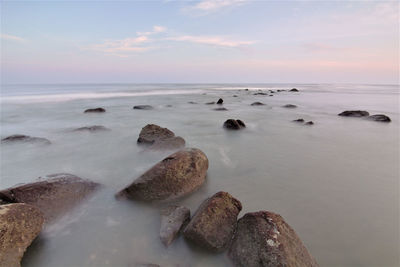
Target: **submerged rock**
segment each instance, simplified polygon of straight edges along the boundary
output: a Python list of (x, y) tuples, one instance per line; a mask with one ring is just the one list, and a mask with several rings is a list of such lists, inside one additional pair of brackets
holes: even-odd
[(169, 206), (161, 211), (161, 221), (160, 234), (160, 238), (163, 244), (168, 247), (178, 235), (181, 229), (183, 229), (190, 220), (190, 210), (183, 206)]
[(260, 102), (254, 102), (250, 105), (253, 106), (259, 106), (266, 105), (264, 103)]
[(136, 200), (151, 201), (173, 200), (193, 192), (201, 186), (205, 180), (208, 167), (208, 160), (206, 156), (201, 150), (194, 148), (187, 148), (189, 149), (182, 150), (170, 155), (155, 165), (138, 178), (131, 184), (117, 194), (117, 198), (125, 197)]
[(179, 149), (185, 147), (185, 140), (181, 137), (177, 136), (166, 139), (161, 139), (154, 142), (148, 149), (151, 150), (170, 150)]
[(0, 266), (9, 267), (18, 267), (25, 251), (35, 238), (40, 232), (44, 222), (44, 218), (42, 212), (37, 208), (33, 206), (21, 203), (0, 205)]
[(153, 106), (149, 105), (137, 105), (133, 107), (133, 109), (146, 110), (150, 110), (154, 109)]
[(289, 90), (289, 92), (299, 92), (299, 90), (295, 88), (291, 88), (293, 89)]
[(309, 121), (304, 124), (306, 125), (314, 125), (313, 121)]
[(280, 215), (266, 211), (258, 211), (260, 212), (247, 213), (238, 221), (237, 230), (228, 254), (235, 266), (241, 266), (245, 267), (250, 266), (254, 267), (259, 266), (286, 266), (290, 267), (299, 266), (308, 266), (312, 267), (319, 266), (295, 232), (284, 220)]
[(140, 144), (150, 145), (149, 150), (160, 150), (177, 149), (181, 148), (185, 146), (185, 140), (181, 137), (176, 137), (174, 133), (170, 130), (166, 128), (163, 128), (157, 125), (153, 124), (149, 124), (142, 128), (138, 138), (137, 143)]
[(86, 113), (103, 113), (107, 111), (103, 108), (100, 107), (98, 108), (87, 109), (83, 112)]
[(219, 107), (221, 108), (215, 108), (212, 110), (219, 111), (225, 111), (229, 110), (223, 107)]
[(229, 193), (223, 192), (219, 192), (214, 195), (203, 202), (183, 232), (185, 238), (200, 246), (217, 252), (224, 250), (229, 245), (236, 228), (237, 217), (242, 208), (240, 201), (232, 197)]
[(237, 95), (233, 95), (232, 97), (239, 97)]
[(192, 104), (199, 104), (196, 102), (190, 101), (187, 103)]
[(214, 101), (205, 103), (207, 105), (212, 105), (216, 103), (217, 102)]
[(217, 104), (223, 104), (223, 99), (221, 97), (217, 102)]
[(304, 122), (304, 119), (300, 118), (299, 119), (293, 120), (293, 122), (297, 122), (302, 123)]
[(223, 127), (228, 129), (237, 130), (241, 129), (246, 127), (243, 121), (239, 120), (229, 119), (224, 122)]
[(352, 110), (348, 111), (344, 111), (339, 114), (338, 115), (338, 116), (353, 117), (360, 117), (369, 116), (369, 112), (360, 110)]
[(258, 93), (254, 93), (253, 95), (268, 95), (268, 93), (260, 92), (256, 92)]
[(372, 115), (367, 117), (366, 119), (374, 121), (383, 122), (391, 122), (391, 119), (387, 116), (383, 114), (375, 114), (377, 115)]
[(73, 131), (81, 132), (86, 131), (91, 132), (106, 131), (110, 131), (110, 129), (103, 126), (98, 125), (95, 125), (91, 126), (87, 126), (74, 129)]
[(282, 107), (286, 108), (297, 108), (297, 106), (292, 104), (287, 104)]
[(43, 212), (46, 221), (49, 222), (57, 218), (84, 200), (96, 190), (99, 188), (100, 184), (80, 178), (71, 174), (61, 173), (63, 174), (54, 174), (45, 176), (46, 180), (22, 185), (10, 188), (0, 191), (0, 197), (4, 202), (13, 203), (25, 203), (36, 207)]
[(39, 137), (33, 137), (25, 135), (17, 134), (15, 134), (2, 139), (1, 142), (4, 143), (24, 142), (31, 143), (52, 144), (51, 143), (48, 139)]

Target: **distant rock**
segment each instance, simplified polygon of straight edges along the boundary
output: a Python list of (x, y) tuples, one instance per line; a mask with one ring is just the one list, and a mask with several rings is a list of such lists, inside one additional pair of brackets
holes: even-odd
[(223, 104), (223, 99), (221, 97), (217, 102), (217, 104)]
[(299, 90), (295, 88), (291, 88), (293, 89), (289, 90), (289, 92), (299, 92)]
[(48, 140), (49, 139), (38, 137), (33, 137), (25, 135), (17, 134), (15, 134), (2, 139), (1, 142), (4, 143), (26, 142), (29, 143), (38, 143), (45, 144), (47, 145), (52, 143)]
[(306, 125), (314, 125), (313, 121), (309, 121), (304, 124)]
[(246, 127), (243, 121), (239, 120), (229, 119), (224, 122), (223, 127), (228, 129), (237, 130), (241, 129)]
[(221, 108), (215, 108), (212, 110), (219, 111), (225, 111), (229, 110), (223, 107), (219, 107)]
[(271, 97), (275, 95), (269, 95)]
[(166, 107), (174, 107), (171, 105), (166, 105)]
[(260, 212), (247, 213), (238, 221), (237, 230), (230, 248), (228, 254), (235, 266), (286, 266), (290, 267), (305, 266), (316, 267), (318, 264), (309, 252), (295, 232), (284, 220), (280, 215), (266, 211), (258, 211)]
[(268, 93), (260, 92), (256, 92), (258, 93), (254, 93), (253, 95), (268, 95)]
[(107, 111), (103, 108), (100, 107), (98, 108), (87, 109), (83, 112), (86, 113), (103, 113)]
[(61, 173), (63, 174), (57, 174), (47, 175), (44, 181), (42, 181), (26, 184), (10, 188), (0, 191), (0, 196), (2, 202), (15, 203), (25, 203), (36, 207), (43, 212), (46, 222), (52, 221), (60, 216), (87, 198), (91, 194), (101, 186), (99, 184), (91, 181), (80, 178), (71, 174)]
[(214, 101), (205, 103), (207, 105), (212, 105), (216, 103), (217, 102)]
[(250, 90), (247, 88), (243, 90), (248, 91)]
[(297, 108), (297, 106), (292, 104), (287, 104), (282, 107), (286, 108)]
[(183, 232), (185, 238), (198, 245), (207, 249), (218, 252), (224, 250), (229, 245), (236, 228), (237, 217), (242, 208), (240, 201), (232, 197), (229, 193), (223, 192), (219, 192), (205, 200), (198, 209)]
[(237, 95), (233, 95), (232, 97), (239, 97)]
[(369, 116), (369, 112), (360, 110), (352, 110), (348, 111), (343, 111), (342, 113), (338, 114), (338, 116), (353, 117), (362, 117)]
[(253, 106), (261, 106), (266, 105), (264, 103), (260, 102), (254, 102), (250, 105)]
[(142, 128), (138, 138), (137, 143), (142, 144), (152, 144), (156, 141), (171, 138), (175, 136), (174, 132), (166, 128), (163, 128), (157, 125), (153, 124), (149, 124)]
[(205, 180), (208, 167), (208, 160), (206, 156), (201, 150), (193, 148), (187, 148), (189, 149), (182, 150), (170, 155), (155, 165), (138, 178), (131, 184), (117, 194), (117, 198), (124, 198), (124, 197), (135, 200), (152, 201), (156, 201), (171, 200), (179, 198), (192, 192), (199, 188)]
[(153, 106), (149, 105), (137, 105), (133, 107), (133, 109), (146, 110), (150, 110), (154, 109)]
[(304, 119), (300, 118), (300, 119), (293, 120), (293, 122), (297, 122), (302, 123), (304, 122)]
[(372, 115), (367, 117), (366, 119), (374, 121), (383, 122), (391, 122), (391, 119), (387, 116), (383, 114), (375, 114), (377, 115)]
[(269, 90), (271, 94), (272, 92), (272, 94), (276, 92), (273, 90)]
[(278, 89), (277, 92), (282, 92), (287, 90), (282, 89)]
[(183, 206), (169, 206), (161, 211), (161, 221), (160, 234), (160, 238), (163, 244), (168, 247), (178, 235), (181, 229), (183, 229), (190, 220), (190, 210)]
[(187, 103), (192, 104), (199, 104), (196, 102), (190, 101)]
[(103, 126), (98, 125), (94, 125), (92, 126), (87, 126), (74, 129), (73, 131), (78, 132), (94, 132), (104, 131), (108, 131), (112, 130)]
[(21, 266), (20, 262), (27, 248), (41, 231), (44, 221), (43, 213), (37, 208), (33, 206), (21, 203), (13, 204), (0, 205), (0, 266), (9, 267), (16, 267)]

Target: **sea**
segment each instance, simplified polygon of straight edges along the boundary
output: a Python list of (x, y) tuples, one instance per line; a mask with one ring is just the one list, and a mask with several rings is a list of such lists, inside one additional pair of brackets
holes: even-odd
[[(248, 212), (266, 210), (280, 214), (297, 233), (307, 248), (321, 266), (399, 266), (399, 115), (400, 85), (357, 84), (65, 84), (1, 85), (0, 137), (4, 138), (15, 133), (50, 139), (51, 145), (29, 143), (1, 144), (0, 161), (0, 189), (34, 181), (48, 174), (70, 173), (105, 185), (87, 201), (44, 229), (25, 253), (21, 266), (48, 267), (93, 266), (133, 266), (152, 263), (162, 266), (232, 266), (226, 253), (211, 253), (189, 244), (181, 236), (167, 248), (159, 240), (160, 211), (166, 204), (149, 204), (125, 200), (116, 200), (114, 195), (155, 164), (173, 152), (169, 151), (147, 151), (136, 143), (140, 131), (146, 124), (156, 124), (169, 129), (186, 140), (186, 146), (200, 149), (208, 156), (209, 166), (206, 181), (197, 191), (182, 199), (171, 203), (186, 206), (194, 213), (203, 200), (219, 191), (225, 191), (241, 201), (243, 208), (239, 217)], [(372, 114), (385, 114), (391, 118), (390, 124), (337, 115), (344, 110), (365, 110)], [(227, 131), (222, 124), (228, 119), (241, 119), (247, 127), (239, 131)], [(75, 128), (92, 125), (103, 125), (112, 131), (88, 133), (70, 131)], [(216, 105), (204, 104), (223, 98), (225, 111), (215, 111)], [(100, 114), (86, 114), (84, 109), (104, 107), (107, 112)], [(134, 105), (152, 105), (154, 110), (135, 110)], [(291, 122), (299, 118), (314, 122), (314, 126)], [(264, 102), (264, 106), (250, 106), (255, 101)], [(266, 95), (253, 95), (260, 92), (275, 91)], [(297, 108), (283, 108), (287, 104), (295, 104)], [(277, 91), (297, 88), (299, 92)]]

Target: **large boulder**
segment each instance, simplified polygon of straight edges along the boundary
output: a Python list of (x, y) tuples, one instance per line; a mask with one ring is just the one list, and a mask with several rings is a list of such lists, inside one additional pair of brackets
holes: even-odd
[(84, 200), (97, 189), (99, 188), (100, 184), (80, 178), (71, 174), (53, 174), (45, 177), (45, 180), (10, 188), (0, 191), (0, 199), (5, 203), (25, 203), (36, 207), (43, 212), (46, 221), (48, 222), (52, 221), (62, 215), (67, 211), (71, 209)]
[(157, 125), (153, 124), (149, 124), (142, 128), (137, 141), (138, 144), (150, 145), (149, 150), (164, 150), (179, 149), (185, 147), (185, 140), (181, 137), (176, 137), (174, 133), (170, 130), (166, 128), (163, 128)]
[(381, 122), (391, 122), (391, 119), (387, 116), (383, 114), (375, 114), (377, 115), (372, 115), (367, 117), (366, 119), (369, 120)]
[(26, 249), (40, 232), (44, 222), (44, 218), (42, 212), (37, 208), (33, 206), (21, 203), (13, 204), (0, 205), (0, 266), (9, 267), (13, 267), (20, 266), (20, 262)]
[(312, 257), (295, 232), (284, 220), (280, 215), (266, 211), (260, 211), (246, 214), (238, 221), (236, 234), (229, 250), (229, 256), (232, 260), (235, 266), (266, 266), (270, 267), (277, 266), (308, 266), (312, 267), (318, 265), (314, 258)]
[(203, 202), (185, 229), (184, 234), (185, 238), (198, 245), (207, 249), (218, 252), (223, 251), (230, 243), (236, 228), (237, 217), (242, 208), (240, 201), (232, 197), (229, 193), (223, 192), (219, 192), (214, 195)]
[(4, 143), (5, 143), (26, 142), (31, 143), (50, 144), (52, 143), (48, 140), (49, 139), (38, 137), (33, 137), (25, 135), (17, 134), (15, 134), (2, 139), (1, 142)]
[(86, 113), (103, 113), (107, 111), (103, 108), (100, 107), (98, 108), (87, 109), (83, 112)]
[(229, 119), (225, 121), (223, 125), (224, 128), (232, 130), (238, 130), (246, 127), (243, 121), (239, 120), (231, 119)]
[(360, 110), (352, 110), (348, 111), (344, 111), (339, 114), (338, 115), (338, 116), (353, 117), (362, 117), (369, 116), (369, 112)]
[(160, 238), (163, 244), (168, 247), (173, 241), (177, 236), (182, 228), (189, 222), (190, 218), (190, 210), (183, 206), (169, 206), (161, 211), (161, 221), (160, 234)]
[(177, 199), (194, 191), (200, 187), (205, 180), (208, 167), (208, 160), (206, 156), (201, 150), (194, 148), (188, 148), (172, 154), (158, 163), (138, 178), (131, 184), (117, 194), (117, 198), (125, 197), (136, 200), (151, 201), (160, 201)]

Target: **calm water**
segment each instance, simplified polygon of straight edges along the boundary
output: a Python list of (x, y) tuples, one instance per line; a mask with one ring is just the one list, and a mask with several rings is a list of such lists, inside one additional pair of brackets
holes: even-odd
[[(188, 206), (193, 213), (205, 198), (221, 190), (229, 192), (243, 203), (243, 209), (240, 216), (249, 211), (268, 210), (281, 214), (296, 231), (321, 266), (399, 266), (399, 87), (394, 85), (298, 85), (294, 84), (144, 85), (65, 85), (3, 86), (1, 104), (1, 138), (18, 133), (49, 138), (53, 143), (49, 146), (15, 144), (1, 145), (1, 189), (20, 183), (35, 181), (37, 177), (52, 173), (67, 172), (102, 183), (106, 186), (85, 203), (45, 230), (29, 249), (24, 258), (22, 266), (133, 266), (138, 263), (155, 263), (164, 266), (230, 266), (225, 254), (214, 255), (188, 246), (181, 237), (167, 249), (159, 242), (160, 206), (115, 200), (113, 195), (169, 153), (143, 152), (136, 142), (140, 129), (151, 122), (172, 130), (186, 140), (187, 146), (201, 148), (208, 156), (210, 164), (206, 183), (199, 190), (178, 203)], [(392, 122), (387, 124), (352, 118), (339, 118), (338, 113), (347, 109), (364, 109), (373, 114), (383, 113), (391, 117)], [(244, 131), (226, 132), (221, 125), (228, 118), (240, 118), (248, 125)], [(100, 133), (73, 133), (68, 130), (88, 125), (104, 125), (113, 131)], [(300, 89), (300, 93), (280, 92), (273, 97), (252, 95), (256, 89), (289, 89), (293, 87)], [(217, 101), (220, 96), (224, 99), (224, 105), (229, 111), (215, 111), (206, 102)], [(86, 108), (104, 107), (108, 111), (104, 114), (82, 114)], [(291, 120), (298, 118), (315, 121), (312, 127), (295, 124)], [(155, 106), (154, 110), (147, 111), (131, 109), (136, 104), (149, 104)], [(297, 104), (297, 109), (282, 109), (283, 104)], [(266, 106), (249, 106), (254, 101), (264, 102)], [(199, 104), (188, 104), (190, 100)]]

